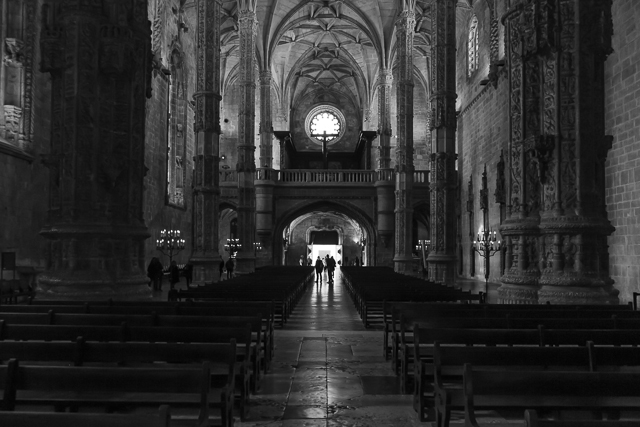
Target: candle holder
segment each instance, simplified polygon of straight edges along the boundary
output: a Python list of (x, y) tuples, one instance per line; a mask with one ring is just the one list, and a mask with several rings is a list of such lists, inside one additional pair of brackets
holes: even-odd
[(229, 253), (231, 258), (236, 258), (237, 252), (242, 248), (242, 244), (241, 244), (239, 239), (235, 238), (228, 238), (227, 240), (227, 244), (225, 244), (225, 250)]
[(258, 252), (263, 250), (263, 248), (260, 242), (254, 242), (254, 250)]
[(185, 239), (182, 239), (180, 230), (169, 230), (163, 229), (160, 233), (160, 238), (156, 240), (156, 249), (164, 255), (169, 257), (169, 264), (171, 265), (174, 256), (180, 252), (185, 249)]
[(477, 234), (477, 240), (472, 241), (474, 250), (484, 259), (485, 295), (488, 295), (488, 279), (490, 271), (490, 258), (502, 250), (502, 242), (497, 239), (497, 231), (487, 231), (488, 225), (488, 192), (486, 168), (486, 164), (485, 163), (482, 179), (482, 187), (480, 191), (480, 205), (483, 212), (483, 224), (484, 226), (482, 232)]

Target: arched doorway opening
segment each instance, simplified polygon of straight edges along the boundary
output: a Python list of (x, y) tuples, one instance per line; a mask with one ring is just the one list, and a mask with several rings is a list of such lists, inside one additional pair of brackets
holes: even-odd
[(371, 221), (354, 209), (331, 202), (320, 202), (311, 204), (300, 208), (283, 217), (282, 221), (276, 226), (275, 235), (280, 237), (275, 240), (282, 242), (281, 249), (273, 252), (281, 254), (276, 264), (285, 265), (314, 264), (318, 257), (333, 256), (334, 260), (340, 265), (375, 265), (375, 236)]

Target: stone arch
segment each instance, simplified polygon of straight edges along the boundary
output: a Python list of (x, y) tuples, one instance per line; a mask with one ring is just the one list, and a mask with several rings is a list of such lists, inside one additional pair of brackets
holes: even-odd
[(282, 264), (283, 241), (280, 237), (288, 226), (297, 218), (314, 211), (334, 211), (342, 214), (356, 221), (365, 232), (367, 241), (366, 245), (369, 250), (371, 260), (369, 265), (375, 265), (376, 253), (375, 254), (377, 236), (373, 220), (367, 214), (357, 207), (349, 203), (340, 201), (330, 200), (322, 200), (318, 201), (305, 201), (278, 215), (278, 221), (274, 228), (272, 243), (273, 264), (276, 265)]

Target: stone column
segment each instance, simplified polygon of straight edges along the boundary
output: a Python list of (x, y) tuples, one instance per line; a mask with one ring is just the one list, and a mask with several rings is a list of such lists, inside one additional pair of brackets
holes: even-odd
[(255, 254), (253, 244), (256, 238), (256, 194), (254, 180), (256, 170), (255, 161), (255, 145), (254, 141), (255, 129), (255, 73), (256, 63), (254, 54), (258, 23), (255, 11), (255, 0), (239, 0), (240, 9), (238, 13), (240, 56), (239, 62), (240, 76), (239, 80), (240, 90), (240, 100), (238, 130), (238, 161), (237, 165), (238, 179), (238, 234), (242, 247), (237, 256), (236, 271), (240, 274), (252, 273), (255, 269)]
[(219, 171), (220, 109), (220, 82), (221, 78), (220, 65), (220, 30), (221, 2), (217, 0), (197, 0), (196, 66), (196, 92), (194, 96), (196, 103), (195, 129), (196, 135), (195, 160), (194, 165), (195, 171), (193, 195), (193, 226), (194, 234), (191, 239), (192, 249), (190, 261), (194, 266), (194, 282), (212, 282), (218, 280), (218, 269), (220, 258), (218, 251), (219, 231)]
[(256, 263), (260, 265), (271, 265), (273, 251), (271, 238), (273, 223), (273, 199), (274, 189), (273, 152), (272, 148), (273, 132), (271, 97), (271, 90), (272, 76), (270, 71), (263, 71), (260, 75), (260, 167), (258, 171), (256, 182), (256, 231), (262, 247), (262, 251), (258, 253)]
[(394, 270), (399, 273), (406, 274), (412, 274), (413, 270), (412, 261), (412, 220), (413, 208), (412, 203), (413, 181), (413, 81), (413, 41), (415, 22), (414, 1), (406, 1), (406, 9), (402, 11), (396, 23), (397, 51), (397, 113), (397, 145), (396, 149), (395, 226), (395, 245)]
[(456, 156), (455, 149), (456, 115), (455, 108), (456, 94), (455, 90), (456, 62), (456, 48), (455, 43), (456, 21), (456, 0), (435, 0), (432, 5), (431, 58), (431, 94), (430, 98), (431, 114), (430, 120), (431, 150), (430, 182), (431, 198), (431, 251), (428, 258), (429, 280), (452, 284), (455, 280), (456, 218), (457, 171), (455, 169)]
[(145, 102), (150, 93), (151, 36), (146, 0), (120, 0), (83, 2), (64, 0), (45, 4), (43, 8), (43, 26), (41, 34), (41, 70), (51, 74), (52, 95), (51, 126), (51, 152), (45, 160), (50, 169), (48, 222), (40, 233), (49, 240), (48, 267), (38, 278), (38, 299), (149, 299), (151, 294), (146, 273), (144, 242), (149, 236), (143, 220), (143, 181), (146, 170), (144, 163), (145, 131)]
[(613, 138), (604, 134), (604, 63), (611, 50), (611, 0), (536, 0), (531, 2), (515, 1), (504, 18), (509, 76), (510, 126), (507, 215), (501, 232), (507, 244), (506, 268), (499, 291), (499, 301), (507, 303), (618, 303), (618, 291), (613, 288), (613, 280), (609, 277), (607, 237), (614, 231), (607, 217), (604, 195), (604, 163)]
[[(394, 172), (390, 166), (390, 149), (392, 133), (391, 120), (391, 96), (393, 76), (391, 70), (381, 68), (378, 80), (378, 125), (379, 147), (379, 161), (375, 186), (377, 193), (377, 224), (378, 236), (384, 248), (387, 248), (394, 235), (395, 224), (394, 211)], [(388, 262), (390, 264), (393, 254), (389, 248)], [(385, 264), (384, 260), (381, 260), (382, 264)]]

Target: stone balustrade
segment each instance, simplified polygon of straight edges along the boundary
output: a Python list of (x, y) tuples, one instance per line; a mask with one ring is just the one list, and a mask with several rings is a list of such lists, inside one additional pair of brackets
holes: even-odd
[[(379, 181), (395, 182), (395, 173), (393, 169), (383, 169), (375, 171), (371, 170), (349, 170), (337, 169), (333, 170), (303, 169), (273, 170), (271, 169), (260, 168), (256, 170), (255, 179), (258, 181), (272, 181), (276, 184), (299, 184), (312, 185), (353, 184), (369, 186)], [(234, 170), (220, 170), (220, 184), (226, 184), (237, 183), (237, 172)], [(414, 172), (414, 185), (428, 185), (429, 181), (429, 170), (418, 170)]]

